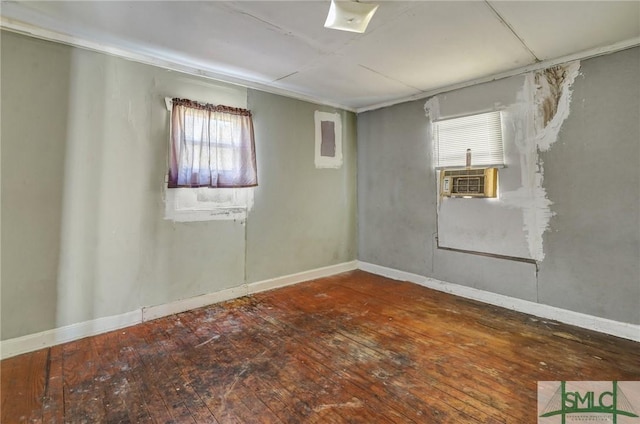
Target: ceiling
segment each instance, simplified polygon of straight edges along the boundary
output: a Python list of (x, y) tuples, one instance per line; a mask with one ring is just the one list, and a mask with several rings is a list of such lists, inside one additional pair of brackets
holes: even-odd
[(323, 28), (330, 1), (117, 1), (2, 1), (1, 5), (2, 26), (8, 29), (107, 52), (146, 62), (357, 111), (366, 110), (410, 99), (425, 97), (436, 92), (518, 72), (540, 64), (552, 64), (571, 57), (587, 57), (640, 44), (640, 1), (370, 1), (381, 4), (364, 35)]

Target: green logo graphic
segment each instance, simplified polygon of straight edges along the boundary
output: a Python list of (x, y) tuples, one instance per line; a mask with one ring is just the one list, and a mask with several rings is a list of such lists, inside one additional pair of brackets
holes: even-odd
[(617, 381), (613, 381), (611, 391), (567, 391), (565, 381), (561, 381), (560, 385), (548, 403), (540, 416), (542, 418), (560, 415), (562, 420), (562, 424), (566, 424), (566, 416), (573, 414), (582, 414), (591, 413), (612, 415), (612, 422), (616, 424), (618, 416), (638, 417), (633, 407), (624, 393), (620, 388)]

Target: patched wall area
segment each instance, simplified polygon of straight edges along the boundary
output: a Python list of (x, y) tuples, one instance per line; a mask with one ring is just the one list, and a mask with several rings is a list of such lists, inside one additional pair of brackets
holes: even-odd
[(540, 267), (538, 282), (539, 302), (625, 322), (640, 323), (640, 47), (613, 54), (583, 61), (580, 75), (574, 83), (571, 113), (563, 125), (556, 143), (547, 151), (540, 154), (545, 169), (544, 182), (554, 215), (544, 236), (545, 258)]
[(551, 202), (542, 183), (544, 176), (544, 167), (537, 152), (548, 150), (557, 140), (561, 125), (570, 113), (571, 87), (579, 71), (579, 61), (495, 82), (436, 96), (426, 101), (425, 110), (429, 122), (492, 111), (499, 111), (502, 117), (504, 153), (504, 168), (498, 169), (499, 195), (495, 198), (476, 198), (472, 199), (443, 197), (438, 187), (438, 242), (440, 247), (539, 261), (544, 258), (542, 234), (547, 230), (552, 214)]
[[(449, 221), (451, 233), (459, 236), (455, 241), (470, 250), (485, 251), (531, 259), (530, 263), (438, 249), (436, 243), (443, 211), (454, 217), (468, 216), (468, 210), (438, 210), (437, 178), (432, 159), (433, 150), (429, 120), (416, 112), (425, 102), (413, 102), (364, 113), (358, 116), (359, 259), (363, 261), (484, 290), (628, 323), (640, 323), (640, 254), (639, 179), (640, 49), (635, 48), (581, 62), (545, 73), (533, 73), (469, 87), (438, 95), (438, 116), (449, 116), (500, 107), (510, 114), (527, 113), (531, 119), (509, 119), (506, 129), (512, 142), (505, 144), (506, 168), (500, 170), (501, 202), (475, 203), (477, 220), (502, 231), (492, 236), (478, 232), (467, 238), (454, 220)], [(457, 199), (459, 205), (480, 199)], [(406, 193), (399, 202), (392, 202), (398, 193)], [(529, 140), (526, 145), (516, 140)]]

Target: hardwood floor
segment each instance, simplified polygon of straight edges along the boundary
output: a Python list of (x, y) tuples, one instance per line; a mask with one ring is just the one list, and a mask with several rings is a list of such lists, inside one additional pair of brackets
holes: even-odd
[(1, 423), (35, 422), (54, 423), (401, 423), (536, 423), (537, 381), (578, 380), (640, 380), (640, 344), (552, 322), (362, 272), (355, 271), (215, 305), (4, 360), (1, 364)]

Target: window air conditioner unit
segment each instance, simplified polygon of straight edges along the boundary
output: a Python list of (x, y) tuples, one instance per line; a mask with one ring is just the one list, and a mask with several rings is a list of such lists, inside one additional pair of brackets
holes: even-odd
[(497, 168), (469, 168), (467, 169), (450, 169), (441, 171), (441, 179), (440, 192), (442, 196), (451, 197), (497, 198), (497, 180), (498, 172)]

